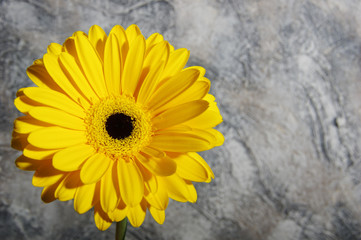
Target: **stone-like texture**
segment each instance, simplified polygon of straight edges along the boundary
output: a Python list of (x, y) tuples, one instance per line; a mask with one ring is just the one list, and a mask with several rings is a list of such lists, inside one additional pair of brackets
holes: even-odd
[(115, 225), (105, 232), (98, 231), (93, 222), (91, 212), (79, 216), (73, 209), (72, 202), (56, 202), (45, 205), (40, 200), (40, 189), (31, 186), (31, 173), (16, 169), (14, 162), (19, 153), (9, 148), (13, 118), (20, 116), (12, 104), (16, 90), (32, 84), (25, 74), (25, 69), (33, 60), (41, 57), (50, 41), (61, 43), (76, 30), (87, 31), (91, 25), (98, 24), (108, 32), (115, 23), (125, 26), (137, 23), (145, 36), (158, 31), (175, 46), (188, 48), (191, 52), (189, 65), (205, 66), (225, 121), (219, 128), (224, 133), (226, 140), (224, 146), (202, 153), (215, 172), (216, 178), (209, 184), (196, 184), (199, 195), (197, 204), (169, 203), (164, 225), (155, 224), (148, 213), (144, 224), (139, 229), (129, 228), (127, 239), (249, 239), (289, 240), (298, 239), (361, 239), (361, 143), (359, 139), (361, 135), (361, 3), (357, 0), (196, 0), (151, 1), (103, 0), (0, 0), (0, 239), (114, 239)]

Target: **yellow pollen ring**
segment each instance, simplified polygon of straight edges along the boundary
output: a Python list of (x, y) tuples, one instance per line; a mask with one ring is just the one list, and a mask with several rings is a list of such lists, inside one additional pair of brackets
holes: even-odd
[[(104, 99), (92, 105), (87, 112), (85, 120), (88, 144), (94, 147), (96, 151), (104, 154), (113, 159), (123, 158), (126, 159), (133, 156), (137, 153), (144, 147), (148, 145), (151, 139), (152, 132), (152, 128), (150, 114), (143, 108), (139, 105), (135, 103), (134, 99), (133, 99), (122, 96), (120, 97), (113, 97)], [(132, 119), (133, 129), (130, 136), (123, 139), (113, 139), (108, 133), (106, 129), (106, 123), (108, 118), (112, 115), (117, 113), (121, 113), (128, 116)]]

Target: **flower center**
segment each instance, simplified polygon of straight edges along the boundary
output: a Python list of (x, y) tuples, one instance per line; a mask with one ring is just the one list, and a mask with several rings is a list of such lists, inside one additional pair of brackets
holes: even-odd
[(88, 144), (92, 145), (97, 152), (103, 153), (112, 159), (125, 158), (125, 159), (130, 158), (140, 151), (141, 149), (149, 144), (152, 134), (152, 128), (150, 118), (150, 114), (141, 106), (135, 103), (133, 99), (122, 96), (120, 97), (112, 97), (105, 99), (93, 104), (88, 110), (85, 120)]
[(131, 117), (128, 116), (122, 113), (116, 113), (108, 117), (106, 121), (106, 130), (111, 137), (115, 139), (123, 139), (130, 136), (133, 130), (133, 125)]

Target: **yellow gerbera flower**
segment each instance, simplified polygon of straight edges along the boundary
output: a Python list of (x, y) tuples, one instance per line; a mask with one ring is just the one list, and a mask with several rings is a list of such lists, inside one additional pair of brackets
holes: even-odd
[(107, 229), (113, 221), (117, 222), (127, 217), (134, 227), (140, 226), (144, 220), (147, 208), (158, 223), (163, 224), (169, 198), (182, 202), (195, 202), (198, 196), (192, 182), (210, 182), (214, 176), (209, 166), (196, 152), (210, 149), (223, 143), (223, 134), (212, 128), (223, 121), (213, 96), (209, 94), (210, 81), (204, 77), (205, 69), (197, 66), (184, 68), (189, 56), (189, 51), (185, 49), (175, 50), (160, 34), (156, 33), (145, 39), (136, 25), (132, 25), (125, 30), (118, 25), (113, 28), (108, 37), (100, 27), (95, 25), (90, 28), (88, 35), (82, 32), (76, 32), (61, 45), (54, 43), (50, 44), (44, 57), (35, 61), (27, 70), (28, 77), (38, 86), (20, 89), (15, 100), (15, 105), (19, 111), (26, 115), (15, 119), (12, 146), (24, 153), (15, 162), (20, 169), (35, 171), (32, 182), (34, 186), (43, 187), (41, 198), (45, 202), (50, 202), (56, 199), (63, 201), (74, 199), (74, 208), (80, 214), (85, 213), (93, 207), (96, 226), (101, 230)]

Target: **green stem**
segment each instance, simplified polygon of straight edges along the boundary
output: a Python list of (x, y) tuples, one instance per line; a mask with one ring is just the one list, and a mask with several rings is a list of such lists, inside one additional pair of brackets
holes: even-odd
[(126, 217), (121, 221), (116, 223), (116, 238), (114, 239), (119, 240), (124, 240), (125, 238), (127, 227), (127, 219)]

